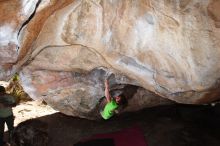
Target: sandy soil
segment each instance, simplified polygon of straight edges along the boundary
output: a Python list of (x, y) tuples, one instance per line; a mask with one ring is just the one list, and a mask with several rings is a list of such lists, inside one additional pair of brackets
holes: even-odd
[(57, 111), (53, 109), (49, 106), (45, 104), (42, 103), (42, 101), (27, 101), (29, 102), (24, 102), (20, 104), (13, 108), (13, 112), (15, 117), (15, 121), (14, 122), (15, 126), (16, 126), (21, 122), (26, 120), (40, 117), (53, 114), (57, 112)]
[(98, 133), (106, 133), (111, 132), (130, 127), (134, 125), (139, 125), (143, 132), (148, 146), (216, 146), (220, 146), (220, 103), (215, 106), (193, 106), (179, 105), (165, 106), (146, 109), (135, 113), (130, 113), (124, 114), (120, 116), (116, 116), (108, 121), (100, 120), (102, 121), (94, 121), (66, 116), (62, 114), (55, 111), (46, 105), (42, 104), (38, 102), (32, 101), (20, 105), (14, 108), (14, 112), (16, 117), (15, 123), (17, 124), (20, 122), (30, 118), (34, 118), (40, 120), (49, 124), (49, 146), (72, 146), (81, 139)]

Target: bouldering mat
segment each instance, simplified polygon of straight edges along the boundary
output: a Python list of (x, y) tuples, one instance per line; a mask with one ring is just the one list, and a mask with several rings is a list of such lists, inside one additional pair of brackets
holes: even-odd
[[(98, 143), (105, 142), (109, 142), (105, 144), (112, 144), (108, 146), (147, 146), (144, 136), (142, 132), (139, 127), (135, 126), (130, 128), (125, 129), (115, 132), (110, 133), (98, 134), (92, 136), (88, 138), (86, 138), (80, 141), (79, 143), (83, 144), (84, 143), (92, 142), (91, 144), (95, 142), (100, 142)], [(73, 145), (76, 146), (88, 146), (86, 145)], [(104, 143), (103, 146), (106, 146)], [(102, 145), (98, 145), (96, 146), (100, 146)], [(108, 140), (110, 140), (109, 141), (105, 141)], [(111, 140), (113, 141), (111, 142), (110, 142)], [(94, 145), (89, 145), (92, 146)]]

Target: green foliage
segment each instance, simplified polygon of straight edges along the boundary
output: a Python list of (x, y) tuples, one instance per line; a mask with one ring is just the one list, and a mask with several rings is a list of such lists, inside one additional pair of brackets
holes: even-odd
[(16, 73), (10, 81), (9, 85), (6, 90), (7, 90), (7, 92), (16, 98), (16, 101), (17, 103), (25, 101), (29, 101), (32, 99), (29, 96), (23, 89), (19, 82), (19, 75), (17, 74)]

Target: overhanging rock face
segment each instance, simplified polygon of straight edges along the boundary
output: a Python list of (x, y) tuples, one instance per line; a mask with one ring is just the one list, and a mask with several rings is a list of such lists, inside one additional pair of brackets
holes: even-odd
[[(18, 35), (18, 43), (12, 47), (10, 42), (6, 45), (1, 45), (1, 56), (6, 56), (3, 50), (7, 50), (8, 55), (11, 61), (7, 62), (5, 58), (1, 57), (1, 79), (9, 77), (15, 72), (19, 71), (24, 89), (35, 99), (43, 99), (54, 108), (66, 114), (76, 116), (91, 118), (95, 118), (98, 114), (99, 99), (104, 95), (104, 86), (103, 82), (107, 77), (110, 81), (112, 94), (117, 94), (124, 92), (129, 97), (129, 104), (126, 110), (132, 111), (146, 107), (170, 103), (170, 100), (182, 103), (198, 104), (211, 102), (220, 99), (220, 88), (219, 84), (220, 72), (220, 2), (216, 0), (209, 0), (205, 1), (197, 0), (178, 0), (174, 1), (158, 0), (139, 0), (135, 1), (131, 0), (74, 0), (52, 1), (42, 0), (31, 4), (36, 9), (34, 9), (24, 25), (17, 25)], [(1, 27), (1, 41), (5, 39), (2, 35), (6, 33), (4, 23)], [(9, 22), (13, 21), (8, 17), (5, 22)], [(15, 15), (25, 8), (21, 7)], [(20, 48), (15, 51), (15, 46)], [(0, 3), (8, 3), (6, 0)], [(4, 7), (11, 7), (7, 5)]]

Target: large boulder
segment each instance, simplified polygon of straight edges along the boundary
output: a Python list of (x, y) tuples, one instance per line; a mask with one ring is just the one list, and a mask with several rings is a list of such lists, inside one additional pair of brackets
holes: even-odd
[(29, 1), (23, 0), (24, 1), (8, 0), (1, 0), (0, 3), (0, 55), (0, 70), (1, 70), (0, 74), (0, 78), (3, 79), (7, 79), (11, 77), (18, 69), (15, 64), (17, 63), (18, 57), (20, 53), (19, 42), (18, 37), (20, 33), (22, 27), (26, 25), (29, 21), (29, 19), (34, 12), (38, 1), (34, 1), (34, 0)]
[[(34, 99), (42, 99), (56, 109), (66, 114), (76, 116), (91, 118), (98, 114), (97, 109), (100, 99), (104, 94), (104, 79), (110, 79), (111, 94), (125, 93), (129, 99), (129, 104), (127, 108), (128, 111), (137, 110), (146, 107), (170, 103), (170, 100), (181, 103), (192, 104), (200, 104), (212, 102), (220, 98), (219, 82), (220, 74), (220, 15), (219, 10), (220, 4), (220, 0), (179, 0), (175, 1), (159, 0), (139, 0), (135, 1), (131, 0), (75, 0), (53, 1), (45, 0), (35, 3), (36, 8), (33, 15), (26, 24), (19, 29), (19, 49), (18, 53), (19, 57), (9, 57), (15, 60), (8, 62), (3, 62), (1, 66), (8, 65), (12, 66), (7, 70), (1, 70), (1, 78), (5, 78), (9, 77), (16, 71), (20, 70), (21, 83), (27, 93)], [(7, 47), (12, 51), (10, 44), (8, 43)], [(7, 21), (12, 21), (9, 17)], [(2, 56), (1, 60), (5, 60)]]

